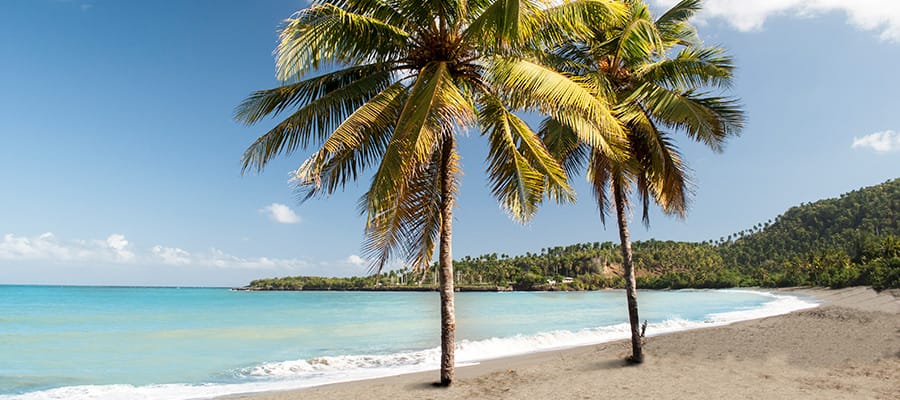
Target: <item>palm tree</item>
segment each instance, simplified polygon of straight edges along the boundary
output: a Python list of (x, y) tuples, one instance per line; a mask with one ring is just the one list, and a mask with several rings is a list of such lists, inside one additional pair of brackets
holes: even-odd
[(272, 158), (317, 144), (321, 145), (296, 171), (293, 179), (304, 199), (332, 194), (372, 169), (371, 184), (359, 202), (366, 219), (364, 251), (377, 274), (391, 258), (401, 258), (420, 271), (427, 269), (438, 246), (441, 311), (441, 384), (448, 385), (453, 381), (455, 319), (453, 270), (451, 249), (452, 215), (460, 169), (456, 145), (459, 130), (476, 126), (489, 143), (487, 170), (493, 194), (514, 219), (526, 221), (546, 197), (563, 201), (573, 196), (564, 171), (529, 126), (513, 112), (521, 110), (538, 111), (578, 126), (581, 139), (599, 148), (611, 148), (625, 138), (608, 104), (572, 80), (523, 53), (544, 43), (557, 43), (571, 32), (625, 15), (621, 4), (608, 0), (594, 0), (554, 2), (537, 0), (454, 1), (380, 0), (320, 0), (293, 15), (284, 25), (276, 53), (277, 77), (283, 81), (282, 86), (252, 93), (236, 110), (235, 119), (250, 125), (290, 109), (292, 113), (250, 145), (242, 158), (244, 170), (262, 170)]
[(551, 152), (558, 156), (570, 175), (585, 169), (604, 220), (611, 190), (621, 244), (632, 344), (631, 362), (643, 362), (635, 278), (627, 216), (629, 192), (636, 190), (643, 207), (643, 222), (649, 223), (648, 207), (651, 198), (667, 213), (683, 217), (687, 209), (690, 190), (686, 168), (672, 138), (672, 131), (679, 131), (719, 152), (727, 137), (737, 134), (742, 126), (743, 114), (735, 100), (712, 94), (709, 89), (727, 88), (731, 83), (733, 67), (731, 58), (720, 47), (705, 47), (687, 21), (699, 8), (699, 0), (683, 0), (654, 21), (646, 4), (638, 0), (625, 0), (629, 15), (623, 23), (611, 28), (598, 27), (590, 35), (551, 50), (547, 61), (563, 72), (569, 74), (599, 98), (614, 99), (614, 115), (626, 129), (628, 141), (627, 156), (619, 160), (579, 139), (577, 129), (551, 116), (542, 122), (541, 134)]

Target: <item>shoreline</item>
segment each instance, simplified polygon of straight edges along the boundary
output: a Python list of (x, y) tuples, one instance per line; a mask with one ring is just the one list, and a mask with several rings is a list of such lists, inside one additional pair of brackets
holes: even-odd
[(628, 366), (623, 362), (630, 349), (627, 340), (532, 353), (482, 361), (475, 365), (458, 367), (456, 380), (450, 388), (432, 387), (439, 374), (434, 370), (288, 390), (230, 395), (218, 399), (268, 400), (368, 398), (417, 399), (447, 399), (480, 398), (505, 399), (530, 398), (565, 399), (615, 395), (666, 398), (687, 398), (716, 393), (720, 396), (747, 398), (892, 398), (900, 394), (900, 303), (895, 292), (875, 292), (867, 286), (835, 290), (820, 288), (747, 289), (812, 296), (820, 303), (819, 307), (768, 317), (647, 337), (645, 345), (648, 360), (640, 366)]

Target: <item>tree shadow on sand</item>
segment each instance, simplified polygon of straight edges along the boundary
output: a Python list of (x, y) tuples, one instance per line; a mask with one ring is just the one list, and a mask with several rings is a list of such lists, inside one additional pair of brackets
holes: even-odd
[(626, 358), (605, 360), (595, 363), (588, 364), (586, 370), (608, 370), (625, 368), (634, 367), (641, 365), (640, 363), (635, 363)]

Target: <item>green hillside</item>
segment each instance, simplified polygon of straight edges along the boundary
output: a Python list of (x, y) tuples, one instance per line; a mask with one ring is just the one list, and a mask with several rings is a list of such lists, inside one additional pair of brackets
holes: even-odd
[[(900, 288), (900, 178), (851, 192), (839, 197), (793, 207), (774, 219), (720, 238), (699, 243), (649, 240), (632, 243), (639, 288), (712, 288), (746, 286), (763, 286), (768, 287), (808, 285), (838, 287), (857, 285), (871, 285), (877, 288)], [(490, 254), (456, 260), (457, 284), (463, 288), (510, 287), (521, 290), (582, 290), (624, 286), (620, 270), (621, 256), (617, 244), (596, 242), (548, 248), (518, 256)], [(349, 278), (289, 277), (253, 281), (249, 287), (262, 290), (343, 289), (375, 287), (376, 277)], [(434, 283), (433, 269), (423, 273), (404, 270), (392, 271), (377, 278), (381, 288), (404, 287), (427, 287)]]

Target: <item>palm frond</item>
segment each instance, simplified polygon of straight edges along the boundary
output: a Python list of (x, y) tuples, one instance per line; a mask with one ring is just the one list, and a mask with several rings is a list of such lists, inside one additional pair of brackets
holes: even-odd
[(278, 79), (285, 80), (298, 79), (330, 63), (363, 64), (395, 60), (402, 55), (410, 34), (398, 27), (387, 23), (375, 17), (349, 12), (332, 4), (325, 3), (315, 5), (300, 11), (287, 21), (280, 34), (280, 42), (276, 51), (276, 67)]
[(399, 82), (390, 86), (354, 111), (335, 129), (319, 151), (313, 154), (295, 173), (293, 181), (300, 193), (302, 202), (319, 194), (329, 195), (342, 188), (349, 182), (355, 181), (363, 170), (378, 160), (383, 153), (406, 98), (406, 87)]
[(682, 22), (686, 22), (701, 10), (701, 0), (683, 0), (669, 9), (656, 20), (656, 24), (662, 26), (673, 24), (677, 24)]
[(471, 104), (454, 84), (448, 72), (446, 63), (440, 62), (431, 64), (420, 71), (401, 112), (391, 139), (385, 151), (380, 165), (373, 179), (369, 199), (371, 203), (367, 206), (368, 212), (377, 214), (384, 209), (385, 204), (380, 204), (382, 199), (390, 198), (397, 185), (396, 181), (404, 179), (430, 160), (446, 127), (467, 126), (474, 119), (474, 111)]
[(568, 42), (547, 50), (540, 55), (540, 60), (543, 64), (551, 67), (558, 71), (574, 76), (582, 76), (594, 71), (595, 58), (591, 53), (590, 48), (581, 43), (575, 42)]
[(701, 0), (683, 0), (668, 10), (656, 20), (656, 25), (663, 41), (669, 46), (679, 45), (684, 46), (700, 46), (702, 43), (696, 30), (688, 21), (701, 9)]
[(486, 98), (479, 117), (483, 124), (483, 132), (489, 139), (489, 148), (487, 172), (492, 185), (492, 192), (512, 217), (522, 222), (529, 220), (535, 213), (545, 194), (558, 200), (572, 200), (574, 195), (566, 180), (565, 172), (556, 160), (552, 157), (538, 137), (520, 118), (502, 106), (498, 99)]
[(613, 42), (615, 59), (630, 66), (641, 62), (655, 53), (661, 53), (663, 48), (662, 40), (651, 17), (646, 5), (641, 2), (632, 3), (630, 15), (631, 19), (614, 37)]
[(664, 212), (684, 218), (688, 207), (688, 200), (692, 192), (689, 182), (687, 169), (683, 163), (677, 147), (674, 142), (668, 134), (659, 130), (645, 113), (642, 119), (629, 121), (629, 134), (630, 154), (633, 161), (632, 167), (634, 176), (637, 176), (636, 185), (643, 202), (643, 213), (645, 224), (649, 223), (649, 198), (651, 195)]
[(682, 130), (690, 137), (705, 144), (715, 151), (721, 151), (725, 141), (728, 137), (737, 134), (743, 125), (743, 114), (737, 100), (690, 91), (675, 91), (661, 86), (645, 83), (632, 92), (623, 103), (639, 103), (650, 116), (669, 128)]
[(262, 170), (270, 160), (280, 154), (290, 153), (300, 147), (306, 147), (311, 141), (324, 139), (326, 134), (356, 109), (389, 85), (392, 77), (391, 72), (379, 64), (349, 68), (309, 79), (293, 84), (254, 93), (236, 108), (235, 119), (248, 124), (254, 123), (269, 115), (276, 115), (289, 107), (301, 105), (297, 111), (254, 141), (245, 152), (242, 158), (243, 172), (252, 167), (258, 171)]
[[(386, 199), (392, 206), (375, 215), (369, 215), (365, 231), (365, 240), (362, 248), (367, 259), (371, 260), (371, 269), (379, 273), (384, 265), (395, 257), (402, 257), (409, 261), (414, 269), (419, 269), (428, 264), (433, 253), (435, 241), (440, 225), (439, 200), (439, 174), (435, 157), (440, 156), (436, 151), (431, 162), (401, 183), (402, 189), (394, 192), (392, 198)], [(371, 192), (367, 192), (360, 201), (361, 205), (370, 203)], [(419, 246), (414, 251), (413, 246)]]
[(464, 40), (470, 41), (483, 42), (484, 46), (489, 49), (502, 47), (517, 41), (521, 37), (520, 26), (520, 7), (522, 2), (518, 0), (494, 0), (479, 14), (468, 25), (463, 33)]
[[(457, 192), (459, 171), (458, 156), (451, 136), (445, 131), (446, 140), (439, 144), (439, 150), (435, 151), (428, 163), (416, 171), (407, 179), (397, 182), (397, 190), (392, 193), (390, 198), (384, 199), (390, 206), (375, 214), (370, 213), (366, 228), (366, 239), (363, 247), (368, 259), (372, 260), (372, 270), (379, 271), (393, 257), (403, 257), (414, 270), (422, 270), (430, 264), (442, 224), (440, 208), (442, 203), (442, 180), (445, 174), (449, 174), (451, 185), (447, 190), (451, 197)], [(451, 153), (446, 170), (441, 170), (441, 159), (444, 146), (450, 146)], [(371, 203), (371, 191), (366, 193), (360, 202), (362, 208)]]
[(350, 13), (368, 16), (379, 20), (389, 25), (398, 27), (406, 31), (413, 26), (408, 19), (397, 6), (396, 1), (392, 0), (328, 0), (329, 3)]
[(615, 162), (611, 160), (602, 152), (592, 148), (586, 177), (596, 201), (598, 205), (598, 210), (600, 215), (601, 223), (605, 224), (605, 218), (611, 204), (606, 187), (611, 184), (613, 176), (613, 170)]
[(404, 15), (408, 16), (411, 22), (417, 24), (417, 29), (432, 32), (437, 32), (442, 30), (446, 32), (456, 27), (463, 22), (468, 12), (467, 2), (459, 0), (396, 0), (395, 3)]
[(545, 114), (551, 116), (572, 129), (589, 145), (606, 151), (614, 157), (624, 142), (624, 132), (619, 122), (613, 115), (607, 102), (597, 96), (573, 78), (536, 63), (527, 60), (495, 56), (487, 67), (487, 79), (504, 92), (505, 100), (515, 109), (536, 109)]
[(523, 24), (530, 33), (533, 45), (551, 48), (573, 42), (573, 38), (589, 38), (598, 30), (604, 30), (620, 24), (626, 20), (627, 12), (627, 6), (623, 2), (610, 0), (566, 0), (562, 1), (549, 1), (536, 13), (535, 17), (523, 20)]
[(553, 158), (557, 160), (564, 169), (568, 177), (581, 173), (587, 165), (589, 160), (590, 152), (589, 148), (579, 140), (578, 136), (572, 130), (553, 118), (545, 118), (541, 123), (538, 134)]
[(645, 80), (674, 89), (686, 89), (710, 86), (721, 88), (729, 88), (732, 84), (734, 65), (733, 59), (721, 47), (707, 47), (703, 48), (683, 48), (675, 57), (645, 64), (636, 70), (637, 79)]

